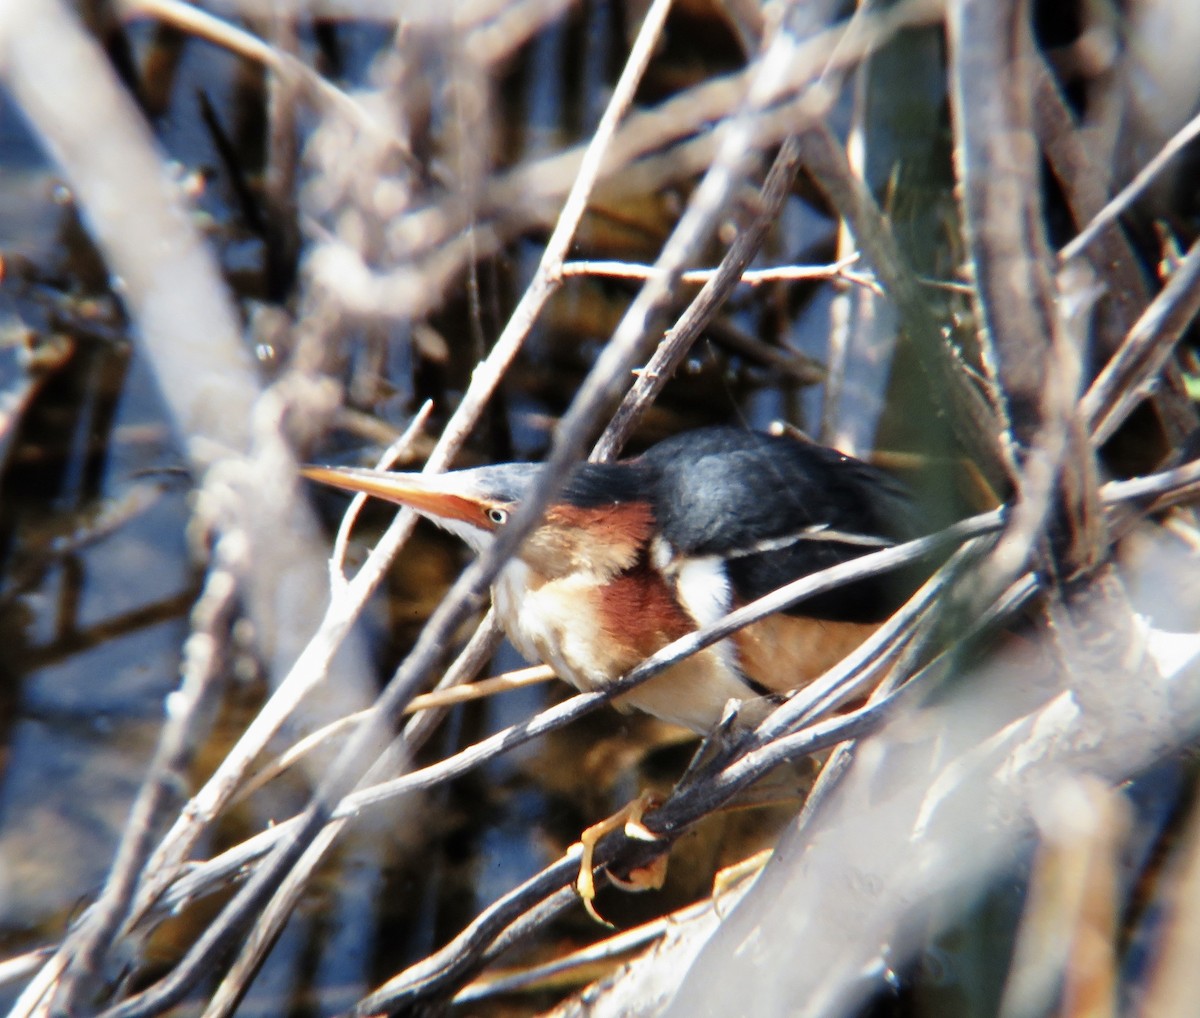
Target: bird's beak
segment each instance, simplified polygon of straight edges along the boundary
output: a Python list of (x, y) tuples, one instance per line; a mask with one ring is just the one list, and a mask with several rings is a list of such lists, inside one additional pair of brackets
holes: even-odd
[(413, 509), (436, 520), (461, 521), (476, 527), (486, 527), (486, 501), (464, 489), (460, 475), (450, 474), (431, 475), (393, 472), (363, 468), (304, 466), (299, 472), (306, 478), (344, 490), (384, 499)]

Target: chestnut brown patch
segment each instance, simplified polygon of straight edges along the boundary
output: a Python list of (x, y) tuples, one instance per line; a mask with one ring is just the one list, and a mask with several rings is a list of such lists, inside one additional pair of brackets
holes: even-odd
[(743, 674), (765, 688), (777, 692), (786, 692), (807, 685), (861, 644), (879, 625), (874, 623), (841, 622), (786, 615), (772, 615), (733, 635)]
[(653, 530), (654, 516), (649, 504), (644, 502), (628, 502), (596, 507), (579, 507), (564, 503), (550, 507), (542, 525), (530, 537), (520, 554), (529, 564), (547, 577), (556, 578), (583, 571), (605, 578), (633, 567), (645, 549)]
[(657, 571), (643, 558), (636, 567), (613, 577), (598, 589), (595, 604), (601, 627), (628, 652), (635, 662), (652, 654), (667, 644), (694, 630), (695, 626), (677, 601), (672, 590)]
[(654, 523), (654, 515), (649, 503), (640, 501), (619, 503), (596, 507), (580, 507), (562, 503), (549, 508), (546, 517), (547, 524), (576, 529), (594, 537), (598, 541), (629, 546), (641, 546), (649, 541)]

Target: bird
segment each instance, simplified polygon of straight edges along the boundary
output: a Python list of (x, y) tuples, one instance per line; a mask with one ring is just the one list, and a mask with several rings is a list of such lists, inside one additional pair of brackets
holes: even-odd
[[(582, 692), (605, 688), (660, 648), (793, 580), (919, 535), (919, 517), (911, 493), (899, 480), (873, 465), (812, 441), (729, 426), (711, 426), (678, 433), (630, 459), (577, 465), (564, 479), (560, 492), (493, 584), (493, 607), (510, 642), (523, 657), (547, 665)], [(732, 705), (783, 695), (813, 681), (866, 639), (912, 590), (891, 576), (868, 578), (818, 595), (772, 615), (672, 666), (614, 701), (621, 710), (637, 709), (704, 735), (714, 730)], [(427, 475), (348, 467), (305, 466), (301, 473), (313, 481), (410, 507), (481, 553), (505, 526), (542, 473), (541, 464), (513, 462)]]

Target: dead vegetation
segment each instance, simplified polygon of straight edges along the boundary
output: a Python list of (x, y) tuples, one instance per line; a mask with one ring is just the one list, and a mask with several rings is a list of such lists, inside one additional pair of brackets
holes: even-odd
[[(1134, 837), (1122, 785), (1191, 746), (1200, 723), (1200, 601), (1193, 597), (1197, 553), (1193, 321), (1200, 302), (1192, 117), (1200, 89), (1147, 81), (1152, 6), (916, 0), (847, 9), (833, 2), (686, 4), (491, 0), (366, 6), (390, 37), (358, 88), (341, 88), (311, 19), (251, 3), (229, 18), (174, 0), (125, 0), (121, 24), (220, 46), (261, 86), (266, 123), (261, 179), (239, 179), (242, 213), (203, 237), (146, 129), (162, 81), (147, 62), (134, 85), (60, 4), (0, 3), (3, 80), (69, 183), (162, 392), (195, 484), (193, 536), (206, 570), (160, 741), (104, 886), (43, 956), (13, 960), (14, 1014), (233, 1014), (314, 883), (353, 858), (354, 827), (421, 825), (424, 797), (593, 711), (613, 695), (750, 621), (853, 576), (939, 555), (945, 562), (896, 617), (851, 657), (744, 734), (702, 754), (645, 821), (659, 841), (604, 840), (596, 861), (622, 871), (651, 860), (782, 762), (827, 753), (819, 782), (761, 878), (564, 962), (494, 973), (576, 903), (572, 855), (527, 876), (421, 955), (403, 955), (384, 983), (317, 1009), (413, 1013), (547, 985), (559, 968), (656, 947), (566, 1012), (736, 1014), (755, 985), (754, 1014), (845, 1014), (910, 987), (916, 959), (1016, 871), (1029, 889), (980, 1014), (1187, 1013), (1197, 980), (1184, 961), (1196, 915), (1194, 820), (1163, 871), (1140, 873), (1141, 889), (1164, 914), (1149, 932), (1156, 964), (1129, 976), (1121, 954), (1145, 910), (1116, 872)], [(496, 651), (497, 632), (481, 610), (488, 584), (553, 495), (554, 479), (581, 457), (614, 458), (631, 439), (700, 420), (706, 391), (663, 395), (692, 358), (738, 376), (732, 405), (757, 424), (764, 403), (839, 446), (924, 462), (938, 533), (803, 580), (654, 655), (609, 694), (578, 694), (443, 754), (429, 749), (447, 701), (402, 720), (416, 697), (472, 681)], [(409, 422), (385, 456), (444, 470), (481, 434), (501, 453), (517, 430), (536, 431), (554, 470), (495, 547), (453, 582), (378, 698), (357, 619), (414, 527), (401, 513), (358, 567), (344, 572), (345, 535), (327, 573), (325, 543), (295, 482), (296, 455), (380, 432), (379, 410)], [(513, 90), (539, 95), (537, 48), (556, 32), (596, 30), (600, 17), (621, 17), (628, 45), (596, 74), (579, 141), (506, 124)], [(272, 695), (183, 803), (177, 799), (236, 663), (238, 625), (246, 623)], [(213, 855), (213, 830), (303, 734), (324, 733), (305, 754), (307, 802)], [(252, 286), (233, 295), (215, 257), (247, 233), (262, 244)], [(141, 947), (171, 915), (203, 912), (167, 965), (152, 968)], [(742, 51), (728, 66), (687, 34), (716, 26)], [(815, 342), (797, 326), (817, 293), (827, 297)], [(821, 235), (794, 235), (814, 207), (828, 218)], [(798, 252), (818, 252), (817, 267), (780, 265)], [(678, 59), (693, 44), (712, 66)], [(1178, 0), (1179, 34), (1195, 30)]]

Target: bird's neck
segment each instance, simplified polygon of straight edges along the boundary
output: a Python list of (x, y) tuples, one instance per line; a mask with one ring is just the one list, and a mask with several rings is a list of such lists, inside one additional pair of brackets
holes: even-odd
[(647, 502), (628, 502), (609, 505), (581, 507), (567, 504), (552, 507), (547, 514), (545, 524), (532, 534), (520, 551), (520, 558), (530, 569), (528, 582), (532, 584), (574, 576), (588, 576), (602, 582), (633, 567), (646, 556), (654, 525), (653, 511)]

